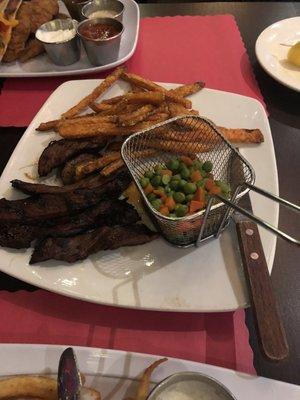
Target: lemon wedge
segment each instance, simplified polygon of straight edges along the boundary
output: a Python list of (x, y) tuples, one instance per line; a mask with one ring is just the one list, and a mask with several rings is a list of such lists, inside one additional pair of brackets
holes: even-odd
[(298, 42), (290, 48), (287, 56), (287, 60), (292, 64), (298, 67), (300, 67), (300, 41)]

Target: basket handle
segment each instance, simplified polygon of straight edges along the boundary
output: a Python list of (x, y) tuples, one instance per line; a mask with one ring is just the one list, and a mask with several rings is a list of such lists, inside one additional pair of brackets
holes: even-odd
[[(297, 239), (280, 230), (269, 223), (251, 213), (243, 208), (219, 195), (213, 195), (230, 207), (236, 210), (261, 226), (287, 241), (300, 247), (300, 240)], [(246, 186), (250, 189), (280, 204), (293, 210), (293, 211), (300, 212), (300, 206), (294, 204), (271, 193), (264, 190), (253, 185), (248, 183), (242, 184)]]

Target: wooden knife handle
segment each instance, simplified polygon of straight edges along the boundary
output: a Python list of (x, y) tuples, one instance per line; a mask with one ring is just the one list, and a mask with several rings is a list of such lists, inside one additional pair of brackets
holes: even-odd
[(256, 224), (250, 221), (237, 222), (236, 226), (244, 269), (248, 283), (250, 299), (251, 301), (257, 326), (259, 341), (263, 355), (270, 361), (279, 361), (285, 359), (288, 355), (289, 351), (286, 336), (282, 322), (280, 318), (277, 305), (273, 291), (271, 281), (258, 229)]

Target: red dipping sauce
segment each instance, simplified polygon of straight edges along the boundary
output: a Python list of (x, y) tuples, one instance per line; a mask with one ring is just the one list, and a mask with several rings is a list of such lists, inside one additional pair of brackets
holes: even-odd
[(114, 25), (108, 24), (97, 23), (95, 24), (89, 23), (91, 24), (86, 24), (79, 28), (79, 30), (80, 34), (89, 39), (98, 39), (103, 40), (115, 36), (120, 32)]

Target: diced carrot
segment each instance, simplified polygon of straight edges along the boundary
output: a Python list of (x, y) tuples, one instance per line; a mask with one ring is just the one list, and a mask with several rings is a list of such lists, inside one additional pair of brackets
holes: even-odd
[(180, 159), (184, 164), (188, 166), (192, 166), (193, 165), (193, 161), (190, 157), (186, 156), (181, 156)]
[(198, 187), (193, 200), (198, 201), (205, 201), (205, 191), (202, 187)]
[(167, 169), (163, 169), (165, 170), (161, 170), (161, 175), (167, 175), (172, 176), (172, 171)]
[(196, 212), (204, 208), (205, 204), (203, 201), (199, 201), (191, 200), (189, 207), (189, 212), (192, 213)]
[(171, 195), (169, 198), (168, 196), (166, 200), (165, 201), (165, 206), (170, 210), (168, 211), (173, 211), (175, 209), (176, 203)]
[(157, 189), (154, 189), (153, 192), (155, 194), (161, 198), (163, 202), (165, 201), (167, 197), (165, 193), (161, 190)]
[(163, 205), (162, 205), (159, 210), (159, 212), (163, 215), (168, 216), (169, 214), (169, 210), (167, 206)]
[(152, 193), (154, 189), (152, 185), (151, 184), (150, 182), (144, 189), (145, 194), (147, 195), (151, 193), (151, 191)]
[(205, 184), (205, 188), (209, 191), (211, 190), (211, 188), (215, 186), (215, 183), (213, 179), (210, 178), (206, 180)]
[(192, 182), (196, 182), (195, 183), (201, 180), (202, 178), (201, 174), (199, 170), (194, 170), (191, 174), (190, 178)]
[(215, 185), (209, 190), (210, 195), (211, 194), (220, 194), (221, 192), (221, 188), (219, 186)]

